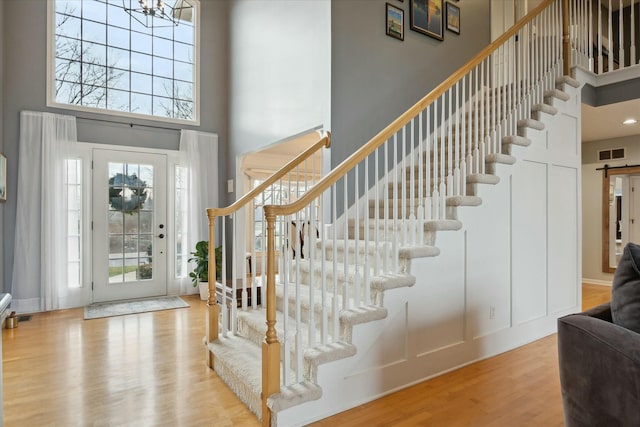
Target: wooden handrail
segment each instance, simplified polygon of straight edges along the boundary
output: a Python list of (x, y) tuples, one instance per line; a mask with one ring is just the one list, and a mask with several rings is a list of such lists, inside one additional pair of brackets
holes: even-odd
[(331, 139), (329, 131), (324, 132), (316, 131), (321, 138), (315, 143), (290, 161), (262, 183), (244, 195), (230, 206), (222, 208), (208, 208), (207, 213), (209, 220), (216, 217), (229, 215), (237, 211), (263, 192), (270, 186), (292, 171), (296, 167), (313, 155), (320, 149), (324, 147), (329, 148)]
[(358, 164), (365, 159), (422, 111), (458, 82), (474, 68), (488, 57), (551, 4), (557, 0), (544, 0), (541, 4), (520, 20), (512, 27), (490, 44), (413, 106), (376, 135), (323, 178), (312, 188), (306, 192), (301, 198), (287, 205), (268, 205), (264, 207), (265, 212), (277, 215), (289, 215), (299, 211), (308, 205)]

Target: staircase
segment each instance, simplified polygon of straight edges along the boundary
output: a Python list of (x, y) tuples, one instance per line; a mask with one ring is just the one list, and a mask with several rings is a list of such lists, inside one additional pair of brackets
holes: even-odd
[[(220, 313), (210, 295), (207, 344), (210, 365), (265, 425), (298, 424), (306, 402), (322, 401), (326, 383), (333, 390), (347, 381), (321, 366), (338, 366), (363, 351), (374, 352), (386, 343), (358, 336), (389, 317), (387, 299), (420, 282), (412, 272), (415, 263), (442, 255), (437, 244), (445, 233), (463, 231), (460, 207), (483, 209), (482, 187), (499, 185), (521, 153), (553, 122), (565, 103), (573, 101), (581, 84), (562, 72), (561, 28), (558, 24), (562, 1), (549, 0), (451, 77), (291, 205), (265, 207), (268, 235), (267, 277), (252, 277), (242, 286), (256, 293), (258, 280), (267, 306), (247, 305)], [(542, 51), (549, 53), (532, 70), (517, 62), (501, 68), (491, 66), (491, 55), (500, 49), (513, 49), (513, 58), (529, 58)], [(228, 214), (210, 208), (211, 236), (215, 236), (215, 222)], [(277, 247), (274, 232), (278, 226), (285, 231), (284, 243)], [(307, 224), (306, 233), (299, 226), (293, 233), (289, 224)], [(517, 46), (513, 43), (514, 35), (530, 44)], [(357, 341), (367, 341), (368, 349), (358, 348)], [(292, 417), (280, 417), (294, 409), (299, 410)], [(309, 413), (322, 413), (317, 406)], [(325, 407), (324, 414), (336, 411)]]

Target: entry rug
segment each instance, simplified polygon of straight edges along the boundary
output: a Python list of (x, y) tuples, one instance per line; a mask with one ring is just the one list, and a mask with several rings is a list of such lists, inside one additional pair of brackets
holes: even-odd
[(91, 319), (132, 314), (154, 311), (183, 308), (190, 306), (178, 296), (171, 296), (167, 297), (159, 297), (153, 298), (92, 304), (84, 308), (84, 319)]

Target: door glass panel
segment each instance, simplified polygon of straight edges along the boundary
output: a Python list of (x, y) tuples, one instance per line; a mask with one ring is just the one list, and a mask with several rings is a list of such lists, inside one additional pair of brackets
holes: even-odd
[(139, 212), (132, 212), (134, 213), (124, 214), (125, 233), (130, 234), (137, 234), (139, 230), (139, 219), (140, 215)]
[(109, 223), (109, 283), (125, 283), (153, 279), (152, 261), (153, 251), (152, 245), (154, 224), (153, 201), (153, 166), (128, 163), (108, 163)]
[(139, 215), (139, 227), (140, 233), (149, 234), (153, 232), (153, 211), (141, 211)]

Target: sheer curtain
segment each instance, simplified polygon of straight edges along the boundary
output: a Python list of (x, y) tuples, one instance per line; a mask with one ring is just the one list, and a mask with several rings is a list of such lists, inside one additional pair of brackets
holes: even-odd
[[(195, 250), (196, 243), (201, 240), (208, 240), (208, 219), (206, 213), (206, 208), (218, 206), (218, 135), (182, 129), (180, 141), (181, 163), (187, 170), (187, 180), (188, 196), (185, 201), (186, 205), (183, 210), (186, 218), (183, 218), (182, 231), (182, 245), (186, 245), (188, 252)], [(197, 292), (197, 288), (193, 288), (191, 280), (188, 276), (180, 279), (180, 292), (184, 294)], [(181, 271), (191, 271), (194, 267), (190, 265)]]
[(65, 301), (68, 296), (67, 265), (67, 195), (65, 183), (66, 160), (77, 138), (75, 117), (38, 112), (22, 111), (20, 118), (19, 156), (18, 173), (16, 220), (13, 272), (11, 288), (12, 298), (12, 308), (20, 312), (51, 310), (65, 307)]

